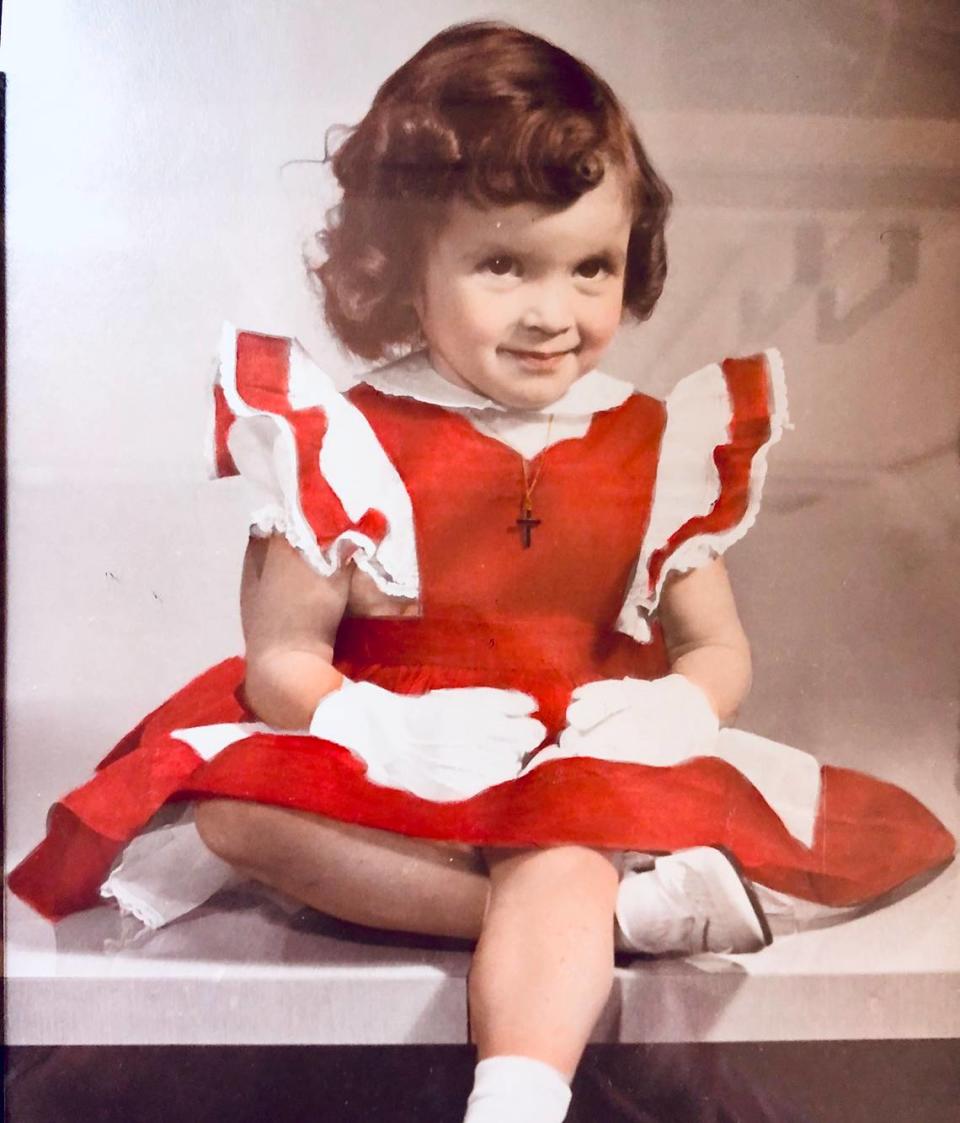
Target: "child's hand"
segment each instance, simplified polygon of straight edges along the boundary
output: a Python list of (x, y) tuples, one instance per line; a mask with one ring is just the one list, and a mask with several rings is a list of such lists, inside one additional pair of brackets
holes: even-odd
[(540, 744), (546, 728), (531, 716), (538, 706), (533, 698), (520, 692), (489, 688), (440, 689), (418, 696), (397, 694), (370, 683), (345, 681), (341, 688), (323, 699), (314, 714), (309, 731), (315, 736), (346, 747), (366, 763), (368, 777), (372, 782), (409, 791), (423, 798), (440, 801), (465, 799), (493, 785), (517, 777), (522, 759)]
[(704, 693), (681, 674), (673, 674), (653, 681), (635, 679), (603, 680), (585, 685), (574, 691), (566, 714), (568, 723), (557, 743), (533, 757), (528, 770), (550, 760), (584, 756), (608, 760), (659, 766), (671, 765), (711, 750), (719, 733), (719, 722)]

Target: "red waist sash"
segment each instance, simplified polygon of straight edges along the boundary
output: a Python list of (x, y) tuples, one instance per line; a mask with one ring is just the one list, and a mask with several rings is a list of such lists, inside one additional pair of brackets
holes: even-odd
[(457, 618), (418, 617), (373, 618), (367, 617), (344, 618), (339, 628), (335, 651), (336, 665), (445, 668), (462, 671), (488, 672), (499, 678), (503, 673), (517, 672), (522, 676), (556, 675), (577, 682), (628, 676), (656, 679), (669, 671), (661, 633), (655, 627), (653, 641), (642, 645), (622, 633), (567, 617), (491, 618)]

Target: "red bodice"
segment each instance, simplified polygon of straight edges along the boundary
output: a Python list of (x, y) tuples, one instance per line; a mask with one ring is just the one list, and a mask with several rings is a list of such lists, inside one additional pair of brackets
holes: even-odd
[(440, 407), (384, 394), (362, 384), (347, 395), (366, 417), (408, 490), (413, 507), (421, 581), (421, 607), (424, 618), (460, 615), (485, 619), (565, 617), (605, 630), (614, 627), (638, 557), (650, 509), (664, 418), (664, 403), (637, 393), (617, 408), (596, 414), (586, 437), (554, 443), (528, 464), (527, 477), (534, 482), (533, 511), (540, 524), (533, 529), (530, 548), (524, 548), (517, 520), (524, 490), (521, 454), (476, 430), (465, 418)]
[(369, 678), (390, 689), (411, 692), (442, 686), (487, 684), (518, 687), (537, 695), (548, 726), (559, 723), (574, 685), (604, 677), (656, 677), (668, 671), (661, 635), (655, 628), (652, 642), (642, 645), (614, 628), (638, 558), (649, 515), (664, 417), (662, 402), (637, 394), (617, 408), (596, 414), (585, 438), (558, 442), (527, 465), (537, 526), (526, 549), (517, 522), (525, 483), (520, 453), (481, 433), (459, 414), (407, 398), (392, 397), (363, 384), (349, 393), (350, 400), (361, 410), (403, 481), (412, 501), (421, 584), (419, 617), (344, 619), (337, 639), (336, 662), (349, 677)]

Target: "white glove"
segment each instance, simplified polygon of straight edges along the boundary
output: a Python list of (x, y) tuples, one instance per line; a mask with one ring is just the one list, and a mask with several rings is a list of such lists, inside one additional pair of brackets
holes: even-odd
[(549, 746), (533, 758), (527, 770), (551, 760), (585, 756), (612, 761), (659, 766), (672, 765), (713, 750), (719, 731), (718, 719), (702, 690), (679, 673), (651, 681), (630, 678), (597, 681), (575, 689), (566, 715), (568, 724), (556, 745)]
[(345, 680), (341, 687), (320, 701), (310, 724), (310, 733), (347, 748), (366, 763), (369, 781), (406, 790), (428, 800), (447, 801), (464, 799), (505, 780), (517, 778), (523, 758), (539, 745), (545, 734), (545, 726), (530, 716), (538, 708), (535, 699), (521, 692), (483, 687), (440, 689), (421, 695), (400, 695), (370, 683)]

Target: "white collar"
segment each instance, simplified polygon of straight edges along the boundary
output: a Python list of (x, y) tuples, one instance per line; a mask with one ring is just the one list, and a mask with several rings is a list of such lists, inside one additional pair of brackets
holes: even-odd
[(524, 411), (513, 410), (472, 390), (449, 382), (435, 371), (425, 351), (419, 351), (362, 375), (359, 380), (387, 395), (409, 397), (422, 402), (456, 410), (475, 410), (560, 416), (589, 416), (595, 413), (616, 408), (635, 392), (633, 385), (596, 370), (589, 372), (577, 380), (559, 400), (540, 409)]

